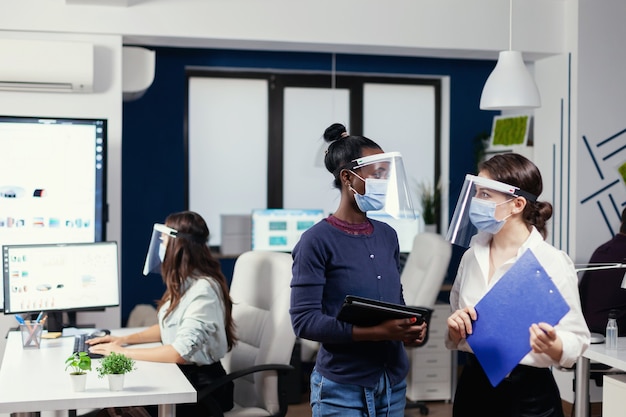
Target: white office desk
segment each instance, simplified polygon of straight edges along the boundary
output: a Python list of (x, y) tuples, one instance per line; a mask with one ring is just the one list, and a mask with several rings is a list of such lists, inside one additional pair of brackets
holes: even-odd
[(618, 341), (618, 350), (607, 350), (605, 344), (591, 344), (589, 347), (577, 361), (575, 373), (576, 378), (575, 397), (575, 417), (587, 417), (589, 410), (589, 388), (590, 374), (589, 369), (591, 360), (608, 365), (615, 368), (626, 371), (626, 337), (621, 337)]
[[(73, 349), (74, 337), (64, 337), (56, 339), (42, 339), (41, 349), (22, 349), (20, 331), (11, 331), (8, 336), (5, 353), (0, 368), (0, 413), (21, 413), (54, 410), (64, 410), (132, 406), (159, 404), (159, 417), (175, 417), (175, 404), (196, 402), (196, 391), (176, 364), (136, 361), (136, 370), (126, 374), (123, 391), (109, 391), (107, 378), (99, 378), (95, 369), (99, 364), (99, 359), (92, 360), (92, 371), (88, 374), (85, 392), (74, 392), (70, 381), (69, 370), (65, 371), (65, 359), (69, 357)], [(115, 335), (131, 333), (139, 329), (122, 329), (111, 332)]]

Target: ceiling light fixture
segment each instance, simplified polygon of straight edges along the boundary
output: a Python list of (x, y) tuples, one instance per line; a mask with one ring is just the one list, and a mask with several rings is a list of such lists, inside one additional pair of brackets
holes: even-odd
[(480, 101), (480, 109), (485, 110), (501, 110), (535, 108), (541, 106), (541, 101), (538, 89), (523, 60), (521, 52), (512, 50), (512, 32), (513, 0), (510, 0), (509, 11), (509, 50), (500, 52), (496, 66), (489, 76), (483, 89)]

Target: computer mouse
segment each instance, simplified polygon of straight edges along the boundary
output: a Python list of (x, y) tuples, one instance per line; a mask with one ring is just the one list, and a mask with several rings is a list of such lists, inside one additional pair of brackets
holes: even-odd
[(106, 329), (95, 329), (91, 334), (91, 336), (96, 337), (102, 337), (110, 334), (110, 330)]

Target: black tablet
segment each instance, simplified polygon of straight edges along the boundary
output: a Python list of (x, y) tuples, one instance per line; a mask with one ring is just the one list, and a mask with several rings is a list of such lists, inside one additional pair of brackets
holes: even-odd
[(422, 307), (408, 306), (392, 303), (384, 302), (372, 299), (351, 295), (347, 295), (340, 311), (337, 317), (338, 320), (344, 321), (355, 325), (367, 327), (376, 325), (386, 320), (408, 318), (417, 318), (417, 325), (425, 321), (428, 323), (432, 313), (432, 309)]

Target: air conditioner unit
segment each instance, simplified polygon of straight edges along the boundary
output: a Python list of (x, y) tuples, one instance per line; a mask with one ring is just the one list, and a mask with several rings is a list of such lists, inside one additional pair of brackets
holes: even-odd
[(94, 47), (92, 43), (82, 42), (10, 39), (0, 39), (0, 90), (34, 91), (43, 92), (92, 92), (94, 76)]
[(124, 46), (122, 54), (122, 88), (124, 101), (131, 101), (142, 97), (153, 82), (155, 74), (155, 51), (140, 47), (128, 46)]

